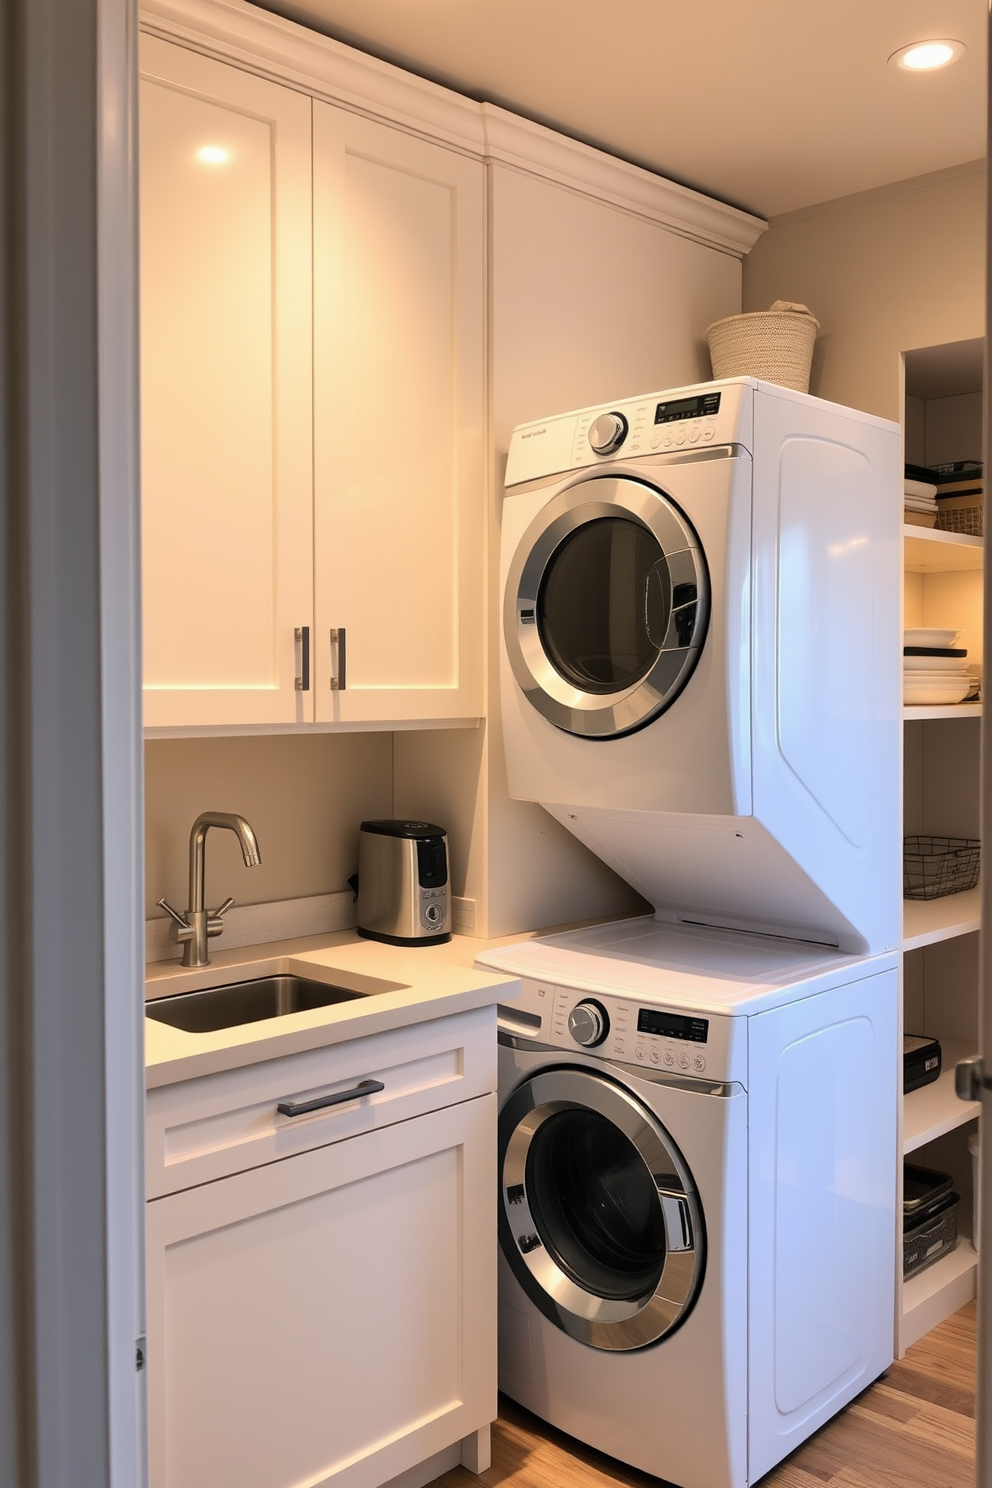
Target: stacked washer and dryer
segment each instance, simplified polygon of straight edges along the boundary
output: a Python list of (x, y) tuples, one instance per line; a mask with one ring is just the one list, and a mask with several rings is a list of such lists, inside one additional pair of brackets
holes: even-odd
[(683, 1488), (746, 1488), (884, 1371), (892, 1358), (894, 1332), (900, 800), (900, 440), (897, 425), (768, 384), (740, 378), (627, 400), (518, 427), (509, 448), (502, 530), (502, 717), (510, 794), (540, 804), (640, 892), (655, 914), (501, 947), (478, 962), (521, 978), (522, 996), (500, 1012), (500, 1381), (508, 1395), (574, 1437)]

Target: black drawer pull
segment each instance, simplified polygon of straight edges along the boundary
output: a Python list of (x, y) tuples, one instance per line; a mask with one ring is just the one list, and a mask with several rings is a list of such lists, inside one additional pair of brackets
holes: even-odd
[(277, 1105), (277, 1112), (288, 1117), (294, 1117), (339, 1104), (381, 1091), (385, 1088), (382, 1082), (368, 1078), (350, 1089), (332, 1094), (309, 1101), (300, 1102), (284, 1101)]

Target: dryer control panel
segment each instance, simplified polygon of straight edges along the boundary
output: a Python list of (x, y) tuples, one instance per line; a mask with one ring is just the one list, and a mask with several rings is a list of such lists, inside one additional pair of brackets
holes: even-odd
[(692, 1079), (747, 1083), (747, 1019), (743, 1016), (713, 1015), (682, 1006), (642, 1001), (593, 989), (566, 987), (523, 977), (521, 998), (498, 1008), (499, 1027), (512, 1035), (565, 1050), (580, 1051), (633, 1066)]
[(615, 460), (669, 454), (692, 454), (719, 445), (742, 444), (751, 449), (753, 425), (751, 397), (754, 384), (746, 378), (651, 394), (569, 413), (518, 427), (512, 434), (504, 482), (507, 486)]

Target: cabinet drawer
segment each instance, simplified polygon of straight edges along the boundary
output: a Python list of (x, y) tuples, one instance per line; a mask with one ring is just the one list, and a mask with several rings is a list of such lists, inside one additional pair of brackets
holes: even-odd
[[(487, 1007), (151, 1090), (146, 1101), (146, 1189), (149, 1199), (171, 1193), (417, 1116), (496, 1090), (495, 1008)], [(282, 1115), (277, 1108), (282, 1103), (304, 1103), (348, 1090), (366, 1080), (380, 1081), (383, 1089), (297, 1116)]]

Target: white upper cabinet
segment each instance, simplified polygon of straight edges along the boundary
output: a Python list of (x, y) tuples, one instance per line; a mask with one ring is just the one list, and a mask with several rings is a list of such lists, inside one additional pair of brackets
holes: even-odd
[(145, 723), (152, 726), (261, 725), (305, 720), (311, 699), (295, 687), (299, 658), (294, 629), (312, 624), (311, 323), (311, 101), (307, 96), (154, 38), (143, 37), (140, 104), (143, 561)]
[(314, 102), (315, 709), (318, 722), (453, 719), (480, 715), (482, 707), (484, 379), (485, 337), (484, 169), (481, 162), (329, 105)]

